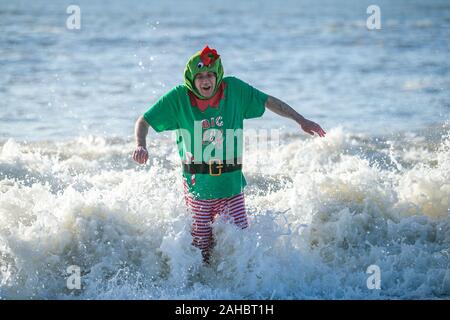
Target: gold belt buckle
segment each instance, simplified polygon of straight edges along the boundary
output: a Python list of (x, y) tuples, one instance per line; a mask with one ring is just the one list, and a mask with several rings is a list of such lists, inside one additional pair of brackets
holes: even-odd
[[(209, 164), (209, 174), (212, 176), (220, 176), (222, 174), (222, 170), (223, 166), (221, 160), (217, 159), (217, 160), (210, 159)], [(217, 168), (219, 169), (217, 173), (213, 173), (212, 169), (212, 165), (216, 162), (214, 161), (218, 161), (218, 163)]]

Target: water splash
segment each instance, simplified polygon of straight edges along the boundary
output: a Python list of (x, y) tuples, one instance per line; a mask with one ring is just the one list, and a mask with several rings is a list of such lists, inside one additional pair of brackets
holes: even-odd
[[(448, 298), (450, 294), (450, 231), (449, 208), (450, 184), (450, 140), (447, 132), (433, 141), (418, 134), (374, 138), (349, 133), (336, 127), (323, 139), (284, 136), (279, 151), (256, 163), (247, 162), (245, 168), (249, 183), (246, 200), (251, 224), (247, 230), (240, 230), (220, 219), (213, 224), (216, 242), (210, 266), (202, 265), (200, 253), (190, 245), (190, 219), (183, 205), (180, 170), (174, 158), (175, 146), (163, 139), (151, 143), (151, 163), (138, 169), (129, 159), (132, 142), (91, 136), (68, 141), (25, 143), (8, 140), (0, 148), (0, 298), (123, 299), (249, 299), (349, 298), (366, 299), (391, 298)], [(68, 290), (66, 268), (74, 264), (81, 268), (82, 290)], [(381, 268), (381, 290), (368, 290), (366, 268), (374, 263)]]

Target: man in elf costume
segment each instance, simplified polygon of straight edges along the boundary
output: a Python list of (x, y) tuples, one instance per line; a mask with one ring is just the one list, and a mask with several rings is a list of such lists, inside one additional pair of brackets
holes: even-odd
[(266, 107), (279, 115), (292, 119), (298, 123), (304, 131), (312, 135), (316, 133), (321, 137), (325, 136), (324, 130), (317, 124), (306, 119), (285, 103), (254, 88), (240, 79), (233, 77), (224, 77), (224, 72), (220, 57), (215, 50), (207, 47), (193, 55), (187, 63), (184, 73), (184, 84), (176, 86), (163, 96), (142, 116), (136, 121), (135, 130), (137, 145), (132, 158), (141, 165), (148, 161), (148, 152), (146, 148), (146, 139), (149, 125), (157, 132), (176, 129), (178, 150), (182, 161), (184, 187), (186, 204), (193, 218), (192, 232), (193, 244), (201, 250), (204, 260), (208, 262), (212, 243), (212, 223), (217, 215), (225, 216), (243, 230), (248, 224), (243, 191), (246, 181), (242, 173), (242, 129), (244, 120), (263, 116)]

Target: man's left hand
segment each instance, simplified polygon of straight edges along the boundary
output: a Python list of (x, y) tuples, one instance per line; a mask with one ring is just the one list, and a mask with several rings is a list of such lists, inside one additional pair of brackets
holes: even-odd
[(316, 133), (321, 137), (325, 137), (326, 132), (316, 123), (312, 121), (305, 119), (303, 121), (299, 123), (301, 127), (303, 130), (311, 135), (315, 135), (313, 134)]

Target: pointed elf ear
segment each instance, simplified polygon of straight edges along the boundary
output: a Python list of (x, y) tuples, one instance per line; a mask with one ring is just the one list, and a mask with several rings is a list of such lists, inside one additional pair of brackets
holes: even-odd
[(218, 55), (216, 50), (214, 49), (210, 49), (209, 46), (206, 46), (202, 51), (200, 54), (200, 58), (203, 63), (205, 66), (209, 66), (215, 62), (220, 56), (221, 55)]

